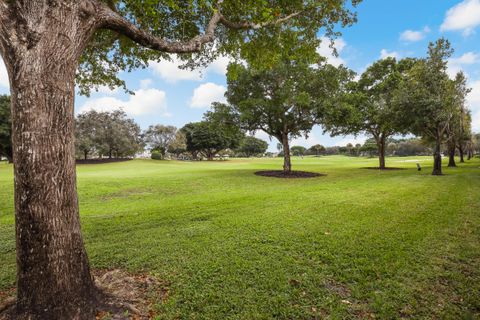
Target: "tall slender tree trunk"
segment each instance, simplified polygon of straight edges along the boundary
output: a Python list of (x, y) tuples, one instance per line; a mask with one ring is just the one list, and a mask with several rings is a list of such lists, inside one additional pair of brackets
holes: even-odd
[(84, 153), (84, 160), (87, 160), (88, 158), (88, 151), (85, 150)]
[(15, 15), (17, 26), (11, 32), (11, 42), (8, 48), (2, 43), (2, 55), (9, 73), (12, 102), (12, 137), (13, 143), (16, 238), (17, 286), (16, 319), (42, 320), (71, 319), (93, 319), (95, 315), (95, 290), (81, 233), (76, 184), (74, 134), (74, 105), (75, 85), (74, 81), (78, 60), (90, 34), (88, 21), (83, 21), (78, 9), (82, 2), (64, 1), (55, 5), (45, 1), (18, 1), (18, 6)]
[(283, 134), (282, 137), (282, 142), (284, 155), (284, 159), (283, 170), (285, 174), (290, 174), (291, 172), (291, 163), (290, 150), (289, 145), (288, 134)]
[(377, 139), (377, 143), (379, 156), (379, 169), (382, 170), (386, 169), (385, 160), (385, 141), (386, 139), (384, 135), (381, 135), (380, 138)]
[(465, 162), (464, 159), (464, 149), (462, 144), (460, 143), (458, 147), (460, 159), (460, 163), (464, 163)]
[(454, 143), (449, 142), (448, 147), (449, 160), (448, 167), (456, 167), (455, 156), (455, 154), (456, 148)]
[(432, 175), (442, 175), (442, 165), (441, 146), (441, 139), (438, 137), (437, 137), (435, 145), (434, 156), (434, 164), (433, 168)]

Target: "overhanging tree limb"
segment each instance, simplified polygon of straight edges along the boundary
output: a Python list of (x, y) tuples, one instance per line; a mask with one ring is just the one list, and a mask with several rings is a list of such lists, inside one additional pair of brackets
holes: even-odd
[(255, 23), (251, 21), (232, 22), (221, 13), (220, 7), (223, 1), (219, 1), (218, 5), (203, 34), (199, 34), (191, 39), (184, 41), (171, 41), (163, 38), (157, 37), (146, 31), (141, 29), (105, 4), (95, 3), (98, 7), (96, 11), (97, 18), (100, 22), (100, 28), (108, 29), (124, 35), (140, 45), (151, 49), (169, 53), (189, 53), (201, 51), (203, 45), (214, 41), (215, 37), (215, 31), (219, 24), (221, 24), (228, 28), (237, 30), (248, 29), (258, 29), (272, 25), (278, 25), (300, 15), (303, 11), (296, 12), (272, 21), (263, 23)]

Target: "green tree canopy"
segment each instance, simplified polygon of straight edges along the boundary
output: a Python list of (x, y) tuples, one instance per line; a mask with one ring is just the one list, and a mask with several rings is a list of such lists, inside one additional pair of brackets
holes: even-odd
[(306, 150), (306, 148), (302, 146), (292, 146), (290, 149), (292, 154), (295, 156), (303, 156), (305, 154)]
[(254, 0), (241, 1), (231, 0), (203, 0), (199, 1), (181, 0), (141, 1), (135, 0), (104, 0), (105, 6), (97, 5), (96, 9), (109, 17), (97, 31), (82, 55), (76, 79), (82, 93), (89, 94), (92, 86), (105, 85), (110, 87), (119, 86), (125, 87), (125, 82), (116, 76), (120, 70), (131, 70), (148, 66), (149, 62), (172, 58), (170, 53), (180, 53), (179, 57), (185, 61), (185, 67), (195, 67), (204, 65), (221, 55), (229, 55), (235, 58), (241, 58), (262, 66), (275, 64), (285, 43), (298, 42), (301, 38), (301, 50), (296, 51), (298, 55), (313, 54), (318, 45), (317, 32), (321, 27), (327, 36), (334, 37), (340, 34), (333, 29), (337, 25), (348, 26), (356, 22), (356, 14), (350, 10), (362, 0), (321, 0), (258, 1)]
[(85, 157), (94, 150), (100, 156), (107, 156), (111, 158), (131, 157), (143, 149), (143, 143), (141, 139), (141, 131), (139, 126), (135, 123), (133, 119), (128, 118), (125, 112), (120, 110), (109, 112), (98, 112), (94, 110), (78, 115), (76, 121), (76, 149)]
[(204, 120), (204, 121), (186, 124), (181, 130), (185, 135), (186, 143), (186, 150), (192, 154), (195, 159), (198, 155), (205, 156), (208, 160), (212, 160), (221, 150), (237, 148), (242, 138), (240, 135), (233, 135), (228, 128), (215, 125), (214, 123)]
[(243, 154), (248, 157), (250, 157), (263, 154), (267, 151), (268, 147), (268, 143), (265, 141), (252, 136), (246, 136), (241, 142), (239, 146), (236, 151)]
[(323, 145), (317, 144), (312, 146), (308, 149), (308, 150), (310, 154), (318, 156), (324, 153), (326, 149)]
[(451, 80), (447, 73), (447, 61), (453, 52), (449, 41), (443, 38), (429, 44), (427, 58), (419, 60), (410, 70), (407, 74), (405, 81), (401, 83), (396, 100), (397, 111), (402, 114), (406, 126), (410, 132), (427, 140), (433, 141), (435, 145), (433, 175), (442, 175), (441, 156), (441, 146), (445, 139), (446, 132), (457, 107), (457, 95), (455, 81)]
[(152, 125), (143, 133), (144, 141), (149, 147), (152, 151), (156, 151), (160, 153), (161, 157), (164, 158), (167, 151), (169, 147), (173, 142), (176, 138), (177, 128), (173, 126), (168, 126), (157, 124), (159, 125)]
[(353, 82), (349, 84), (349, 90), (340, 106), (336, 105), (332, 108), (326, 111), (323, 123), (324, 129), (334, 135), (341, 135), (365, 133), (373, 137), (378, 149), (380, 170), (385, 168), (385, 158), (386, 140), (391, 136), (395, 134), (406, 133), (405, 125), (403, 124), (404, 118), (393, 107), (394, 97), (404, 76), (408, 71), (415, 64), (415, 60), (409, 58), (398, 61), (394, 58), (387, 58), (377, 61), (372, 65), (362, 74), (357, 82)]
[(239, 64), (230, 65), (227, 77), (228, 87), (226, 95), (231, 107), (232, 114), (237, 114), (242, 128), (249, 131), (262, 130), (270, 136), (275, 137), (283, 145), (284, 161), (284, 172), (288, 174), (291, 170), (289, 139), (301, 136), (307, 136), (314, 125), (318, 123), (321, 113), (327, 105), (334, 104), (341, 92), (345, 81), (350, 80), (353, 74), (343, 67), (336, 68), (323, 62), (313, 65), (309, 59), (291, 60), (285, 59), (268, 69), (259, 70), (251, 66), (247, 67)]

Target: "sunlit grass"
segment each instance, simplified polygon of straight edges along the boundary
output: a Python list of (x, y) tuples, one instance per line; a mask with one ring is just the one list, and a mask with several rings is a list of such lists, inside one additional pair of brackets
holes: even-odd
[[(281, 159), (238, 159), (210, 162), (187, 162), (140, 160), (110, 164), (78, 166), (78, 185), (83, 233), (93, 268), (123, 268), (133, 272), (150, 272), (161, 278), (169, 289), (168, 299), (156, 305), (161, 319), (265, 319), (360, 318), (374, 315), (378, 318), (474, 318), (480, 316), (480, 162), (478, 158), (452, 169), (445, 168), (445, 177), (431, 176), (431, 157), (387, 158), (387, 165), (407, 170), (383, 171), (361, 169), (377, 165), (377, 159), (332, 157), (293, 159), (294, 169), (323, 173), (327, 176), (309, 179), (283, 179), (260, 177), (253, 174), (256, 170), (281, 169)], [(15, 256), (12, 166), (0, 163), (0, 288), (13, 287), (15, 279)], [(418, 173), (415, 163), (418, 159), (425, 169)]]

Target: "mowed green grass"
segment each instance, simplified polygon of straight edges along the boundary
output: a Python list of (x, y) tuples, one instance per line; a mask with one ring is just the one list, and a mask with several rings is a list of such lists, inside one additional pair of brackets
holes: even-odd
[[(333, 157), (293, 159), (294, 169), (325, 173), (326, 176), (310, 179), (283, 179), (260, 177), (253, 174), (256, 170), (281, 169), (281, 159), (250, 159), (208, 162), (189, 162), (138, 160), (121, 163), (78, 166), (78, 186), (83, 233), (92, 268), (120, 268), (133, 272), (147, 272), (159, 277), (169, 294), (155, 305), (160, 319), (308, 319), (323, 318), (338, 319), (375, 317), (380, 319), (413, 318), (474, 319), (480, 317), (480, 159), (474, 159), (453, 169), (445, 168), (445, 177), (431, 176), (431, 157), (387, 158), (387, 165), (408, 169), (382, 172), (361, 168), (377, 165), (377, 159)], [(13, 185), (12, 166), (0, 163), (0, 290), (14, 286), (15, 276)], [(414, 159), (419, 159), (425, 169), (416, 171)]]

